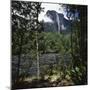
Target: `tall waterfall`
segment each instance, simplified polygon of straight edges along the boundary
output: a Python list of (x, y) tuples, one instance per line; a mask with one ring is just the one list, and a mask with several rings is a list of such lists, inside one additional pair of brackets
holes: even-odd
[(60, 22), (58, 13), (56, 13), (56, 19), (58, 27), (58, 32), (62, 31), (60, 30), (61, 28), (60, 29), (61, 25), (60, 27)]

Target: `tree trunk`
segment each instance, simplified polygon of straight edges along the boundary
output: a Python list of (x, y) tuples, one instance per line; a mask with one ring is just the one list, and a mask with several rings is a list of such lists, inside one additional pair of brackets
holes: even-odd
[(39, 60), (39, 55), (38, 44), (39, 46), (38, 39), (38, 31), (36, 31), (36, 53), (37, 65), (37, 76), (38, 80), (40, 77), (40, 73)]
[(21, 59), (22, 47), (23, 39), (23, 35), (21, 35), (21, 36), (20, 40), (21, 38), (20, 43), (19, 50), (18, 59), (17, 72), (17, 81), (18, 81), (20, 73), (20, 65)]

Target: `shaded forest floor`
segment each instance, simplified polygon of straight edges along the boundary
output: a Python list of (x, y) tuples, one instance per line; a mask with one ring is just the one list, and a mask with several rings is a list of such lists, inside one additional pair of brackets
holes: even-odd
[(74, 85), (74, 84), (72, 80), (62, 79), (63, 80), (57, 79), (56, 81), (52, 81), (49, 79), (43, 80), (45, 79), (41, 79), (37, 80), (39, 79), (35, 79), (31, 81), (19, 81), (11, 88), (16, 89), (23, 89), (34, 88), (38, 88), (51, 87), (55, 87), (66, 86), (70, 86)]

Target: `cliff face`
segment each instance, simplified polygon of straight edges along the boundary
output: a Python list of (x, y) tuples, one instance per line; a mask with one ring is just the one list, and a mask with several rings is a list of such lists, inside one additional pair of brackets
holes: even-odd
[(52, 20), (52, 22), (46, 22), (42, 23), (45, 25), (43, 25), (44, 27), (44, 31), (45, 31), (48, 32), (46, 31), (57, 32), (64, 32), (70, 28), (70, 21), (64, 18), (64, 15), (60, 13), (55, 12), (57, 11), (51, 10), (52, 11), (48, 10), (46, 13), (46, 16)]
[[(54, 70), (55, 67), (56, 66), (59, 64), (62, 66), (62, 64), (67, 66), (71, 64), (71, 59), (70, 55), (64, 55), (65, 62), (63, 64), (63, 60), (61, 55), (56, 53), (51, 53), (47, 54), (42, 54), (42, 56), (40, 56), (40, 62), (39, 60), (40, 66), (40, 74), (44, 73), (51, 68), (50, 67), (51, 65)], [(37, 63), (36, 65), (37, 61), (36, 60), (32, 60), (29, 54), (29, 56), (27, 55), (22, 55), (21, 59), (20, 68), (20, 74), (23, 74), (24, 73), (28, 75), (35, 76), (37, 75)], [(13, 67), (12, 70), (13, 78), (17, 77), (15, 76), (16, 74), (14, 73), (17, 73), (17, 68), (18, 60), (18, 56), (13, 56), (12, 59), (12, 63)]]

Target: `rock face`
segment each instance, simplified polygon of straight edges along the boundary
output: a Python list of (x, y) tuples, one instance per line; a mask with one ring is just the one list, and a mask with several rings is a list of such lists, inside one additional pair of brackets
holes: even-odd
[[(51, 53), (49, 54), (42, 54), (39, 59), (40, 67), (40, 73), (46, 73), (44, 72), (50, 69), (51, 66), (53, 68), (51, 69), (56, 68), (54, 67), (58, 65), (61, 66), (63, 65), (64, 67), (64, 65), (66, 66), (70, 65), (71, 61), (71, 59), (69, 55), (65, 56), (64, 54), (63, 58), (64, 56), (64, 60), (63, 60), (61, 55), (60, 57), (60, 54)], [(29, 56), (25, 55), (22, 55), (20, 65), (20, 74), (24, 74), (22, 73), (32, 76), (36, 76), (37, 74), (37, 64), (36, 60), (33, 60), (30, 58), (30, 54)], [(17, 73), (17, 69), (19, 68), (17, 68), (18, 60), (18, 56), (13, 56), (12, 59), (12, 75), (15, 79)]]
[(44, 26), (43, 24), (44, 28), (44, 31), (47, 31), (45, 32), (49, 31), (54, 32), (54, 31), (59, 32), (66, 32), (64, 31), (69, 30), (70, 26), (70, 21), (64, 18), (64, 15), (60, 13), (55, 12), (57, 11), (51, 10), (52, 11), (48, 10), (46, 13), (46, 16), (52, 20), (52, 24), (51, 22), (44, 22)]

